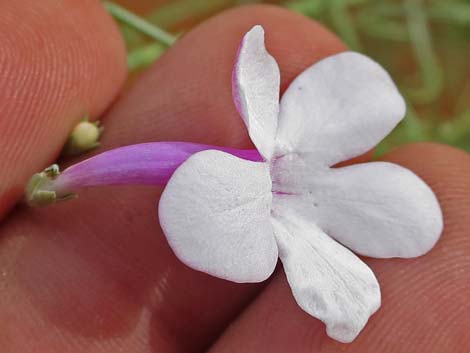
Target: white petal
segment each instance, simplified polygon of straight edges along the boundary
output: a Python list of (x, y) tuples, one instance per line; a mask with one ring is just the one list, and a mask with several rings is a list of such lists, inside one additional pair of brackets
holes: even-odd
[(278, 163), (276, 173), (284, 176), (282, 181), (276, 183), (275, 190), (292, 195), (276, 195), (273, 207), (283, 206), (296, 209), (299, 215), (306, 220), (312, 220), (329, 235), (359, 254), (380, 258), (397, 257), (416, 257), (429, 251), (437, 241), (442, 231), (443, 221), (439, 204), (432, 190), (417, 176), (409, 170), (395, 164), (382, 162), (375, 162), (324, 170), (314, 169), (307, 166), (294, 168), (292, 163)]
[(191, 157), (176, 170), (167, 185), (160, 200), (159, 209), (160, 223), (171, 247), (179, 259), (190, 267), (221, 278), (237, 282), (259, 282), (267, 278), (273, 271), (277, 261), (277, 247), (270, 222), (271, 192), (271, 183), (268, 164), (247, 161), (219, 151), (209, 150), (197, 153)]
[(372, 148), (389, 133), (404, 116), (406, 108), (404, 101), (390, 77), (381, 66), (365, 56), (352, 52), (346, 52), (329, 57), (310, 67), (295, 79), (281, 99), (279, 123), (276, 145), (276, 155), (280, 156), (293, 152), (309, 155), (307, 159), (317, 164), (330, 166), (366, 152)]
[(251, 139), (256, 146), (258, 150), (266, 159), (270, 159), (273, 152), (279, 109), (279, 100), (280, 74), (278, 66), (274, 58), (267, 52), (264, 42), (264, 31), (262, 27), (258, 25), (250, 30), (244, 37), (241, 43), (232, 76), (232, 89), (235, 104), (247, 127)]
[(279, 253), (289, 283), (296, 301), (303, 310), (324, 322), (327, 327), (327, 334), (333, 339), (346, 343), (353, 341), (366, 324), (369, 318), (380, 306), (380, 287), (371, 269), (352, 253), (329, 237), (314, 225), (299, 218), (292, 212), (286, 209), (281, 218), (275, 215), (272, 222), (278, 243)]

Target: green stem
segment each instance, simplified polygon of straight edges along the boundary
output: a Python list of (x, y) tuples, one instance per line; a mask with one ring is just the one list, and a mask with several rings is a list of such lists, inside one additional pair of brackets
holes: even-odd
[(229, 1), (225, 0), (175, 0), (160, 7), (154, 12), (147, 17), (152, 23), (157, 23), (162, 26), (167, 27), (173, 26), (176, 23), (184, 22), (190, 19), (197, 19), (202, 18), (210, 14), (221, 11), (234, 4), (233, 0)]
[(345, 41), (349, 48), (356, 51), (362, 51), (362, 46), (359, 37), (349, 11), (348, 6), (350, 5), (350, 1), (344, 0), (332, 0), (328, 2), (330, 15), (331, 20), (337, 32), (341, 38)]
[(422, 0), (407, 0), (405, 3), (407, 21), (407, 25), (412, 46), (413, 51), (418, 63), (420, 72), (422, 79), (422, 86), (418, 88), (408, 90), (408, 96), (414, 101), (418, 103), (428, 103), (433, 101), (440, 95), (442, 88), (442, 72), (433, 48), (431, 36), (426, 16), (423, 10)]
[(358, 12), (357, 17), (357, 23), (359, 28), (368, 35), (372, 37), (400, 42), (408, 42), (409, 40), (408, 30), (400, 21), (389, 18), (380, 14), (373, 8), (365, 8)]
[(134, 14), (122, 7), (110, 1), (104, 1), (104, 5), (110, 14), (118, 20), (138, 30), (152, 38), (160, 42), (165, 45), (170, 46), (177, 40), (176, 36), (175, 36), (154, 25)]
[(288, 1), (283, 5), (292, 10), (314, 18), (318, 18), (324, 11), (327, 6), (324, 0), (319, 0), (315, 1), (309, 0), (303, 0), (299, 1)]
[(147, 67), (151, 64), (162, 55), (166, 48), (162, 44), (156, 43), (152, 43), (129, 52), (127, 59), (128, 59), (128, 68), (132, 71), (142, 69)]
[(470, 4), (460, 3), (450, 3), (452, 4), (444, 3), (437, 3), (432, 6), (428, 9), (429, 16), (433, 19), (441, 20), (446, 21), (452, 24), (466, 26), (470, 26)]

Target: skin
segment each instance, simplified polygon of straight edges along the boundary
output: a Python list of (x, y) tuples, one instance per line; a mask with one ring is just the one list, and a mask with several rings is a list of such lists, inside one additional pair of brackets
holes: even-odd
[[(383, 294), (382, 307), (355, 342), (346, 346), (327, 338), (322, 324), (301, 311), (295, 304), (280, 265), (268, 283), (249, 285), (234, 284), (191, 270), (180, 263), (171, 252), (158, 225), (155, 206), (162, 189), (147, 187), (99, 188), (82, 192), (78, 200), (41, 209), (31, 209), (16, 203), (29, 176), (55, 160), (69, 132), (85, 111), (97, 116), (108, 110), (103, 119), (106, 128), (100, 151), (133, 143), (170, 140), (191, 141), (237, 147), (251, 147), (246, 131), (232, 103), (230, 88), (230, 75), (235, 54), (242, 35), (254, 24), (262, 24), (266, 28), (268, 49), (279, 62), (282, 76), (282, 89), (305, 68), (321, 58), (346, 49), (336, 37), (319, 25), (298, 15), (273, 7), (246, 7), (224, 13), (204, 23), (185, 36), (125, 92), (118, 95), (126, 75), (124, 49), (115, 25), (97, 1), (51, 0), (3, 0), (0, 9), (0, 91), (2, 96), (0, 114), (0, 186), (0, 202), (3, 218), (0, 229), (0, 341), (3, 352), (71, 352), (239, 352), (464, 352), (470, 350), (470, 306), (468, 296), (470, 289), (470, 181), (470, 160), (465, 152), (444, 145), (418, 144), (403, 146), (383, 158), (410, 168), (431, 186), (440, 200), (445, 220), (445, 231), (436, 247), (428, 255), (415, 259), (365, 259), (377, 275)], [(49, 50), (43, 48), (47, 38)]]

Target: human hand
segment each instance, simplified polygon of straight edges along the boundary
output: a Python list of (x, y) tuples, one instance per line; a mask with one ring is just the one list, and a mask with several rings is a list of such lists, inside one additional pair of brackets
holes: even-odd
[[(196, 352), (211, 348), (211, 352), (421, 352), (464, 352), (470, 348), (468, 335), (470, 306), (466, 297), (470, 289), (468, 257), (470, 253), (470, 222), (466, 217), (470, 210), (469, 158), (465, 153), (446, 146), (415, 144), (401, 147), (383, 158), (407, 167), (422, 177), (436, 192), (444, 212), (445, 231), (437, 246), (428, 254), (418, 259), (368, 260), (382, 287), (383, 305), (354, 343), (343, 345), (328, 338), (321, 323), (301, 311), (295, 303), (280, 266), (269, 283), (254, 285), (229, 283), (189, 269), (174, 257), (158, 225), (155, 203), (161, 190), (145, 187), (102, 188), (82, 192), (80, 199), (45, 209), (30, 209), (19, 205), (4, 218), (0, 230), (0, 342), (5, 352)], [(123, 47), (114, 24), (96, 1), (29, 1), (23, 0), (0, 5), (6, 21), (0, 21), (0, 63), (2, 99), (0, 157), (3, 166), (0, 175), (0, 207), (4, 212), (12, 206), (29, 176), (52, 162), (56, 157), (70, 130), (85, 112), (98, 116), (110, 105), (125, 77), (125, 59)], [(257, 6), (230, 11), (206, 22), (184, 37), (115, 102), (103, 119), (106, 129), (100, 150), (141, 142), (178, 140), (249, 148), (249, 139), (233, 104), (230, 89), (230, 74), (240, 38), (253, 24), (261, 24), (267, 29), (267, 47), (280, 64), (283, 89), (303, 69), (322, 58), (345, 49), (338, 39), (318, 25), (300, 16), (272, 7)]]

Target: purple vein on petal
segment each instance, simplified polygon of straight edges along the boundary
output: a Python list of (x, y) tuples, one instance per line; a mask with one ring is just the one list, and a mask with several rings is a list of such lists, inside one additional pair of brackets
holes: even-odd
[(257, 150), (245, 150), (185, 142), (155, 142), (132, 145), (118, 148), (104, 152), (74, 165), (64, 170), (53, 182), (53, 190), (60, 192), (72, 192), (85, 187), (103, 185), (165, 185), (177, 168), (192, 155), (198, 152), (206, 150), (217, 150), (229, 153), (240, 158), (253, 161), (264, 161)]

